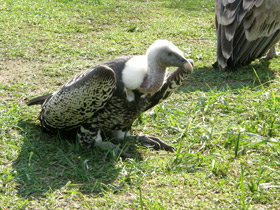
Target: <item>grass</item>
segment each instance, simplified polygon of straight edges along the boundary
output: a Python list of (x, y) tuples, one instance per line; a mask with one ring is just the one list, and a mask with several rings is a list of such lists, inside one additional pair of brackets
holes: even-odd
[[(278, 209), (280, 205), (280, 164), (279, 160), (280, 148), (280, 60), (276, 59), (266, 62), (261, 59), (235, 72), (217, 71), (211, 67), (215, 60), (216, 43), (214, 17), (214, 1), (206, 0), (201, 1), (165, 0), (158, 1), (66, 0), (47, 1), (35, 0), (0, 0), (0, 75), (0, 208), (5, 209), (215, 209)], [(68, 79), (78, 72), (101, 61), (121, 55), (134, 54), (143, 54), (149, 45), (156, 39), (168, 39), (185, 52), (186, 56), (193, 59), (195, 63), (195, 71), (186, 84), (164, 102), (141, 116), (134, 124), (134, 133), (144, 133), (158, 136), (177, 148), (174, 154), (128, 143), (127, 148), (137, 154), (139, 158), (124, 160), (113, 157), (110, 152), (88, 149), (67, 141), (63, 137), (51, 135), (41, 132), (37, 118), (40, 107), (29, 107), (25, 105), (26, 100), (38, 95), (54, 91)]]

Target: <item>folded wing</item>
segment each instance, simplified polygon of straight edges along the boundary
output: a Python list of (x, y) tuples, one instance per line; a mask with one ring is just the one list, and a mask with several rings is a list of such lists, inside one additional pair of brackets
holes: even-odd
[(69, 81), (49, 98), (42, 106), (41, 119), (42, 125), (47, 128), (65, 129), (69, 129), (80, 125), (88, 119), (92, 117), (97, 111), (101, 109), (105, 106), (107, 102), (112, 96), (116, 86), (116, 77), (114, 71), (110, 68), (106, 66), (102, 65), (82, 72)]

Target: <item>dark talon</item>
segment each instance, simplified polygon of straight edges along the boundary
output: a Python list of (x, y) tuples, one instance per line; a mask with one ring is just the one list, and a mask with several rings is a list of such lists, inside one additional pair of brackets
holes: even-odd
[(166, 150), (167, 151), (174, 152), (175, 150), (175, 148), (174, 147), (167, 144), (163, 141), (160, 139), (159, 138), (145, 135), (139, 136), (141, 135), (137, 135), (136, 138), (136, 140), (140, 142), (144, 145), (148, 145), (153, 146), (153, 148), (157, 150), (162, 149)]
[(157, 142), (153, 140), (147, 136), (143, 136), (145, 135), (141, 136), (137, 135), (136, 138), (136, 140), (142, 143), (143, 145), (148, 146), (153, 146), (153, 148), (157, 150), (161, 149), (161, 145)]
[(161, 148), (167, 151), (174, 152), (175, 150), (175, 148), (174, 147), (167, 144), (163, 141), (160, 139), (156, 137), (149, 136), (149, 138), (150, 138), (157, 142), (161, 145)]
[(127, 152), (121, 152), (120, 156), (125, 159), (127, 158), (131, 158), (134, 159), (135, 158), (134, 155), (126, 153)]

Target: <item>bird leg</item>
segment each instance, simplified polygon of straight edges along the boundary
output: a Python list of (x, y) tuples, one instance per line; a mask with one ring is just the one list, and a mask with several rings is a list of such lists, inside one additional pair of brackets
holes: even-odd
[(277, 58), (279, 56), (275, 49), (275, 44), (268, 52), (265, 58), (265, 60), (269, 60), (275, 58)]
[(161, 150), (160, 149), (172, 152), (176, 151), (174, 147), (167, 144), (159, 138), (151, 136), (145, 135), (137, 135), (133, 137), (135, 140), (146, 146), (151, 146), (155, 149), (158, 150)]
[(95, 142), (95, 144), (94, 145), (103, 150), (107, 150), (105, 151), (111, 150), (113, 152), (113, 156), (115, 156), (116, 157), (120, 155), (123, 158), (134, 158), (134, 156), (123, 151), (116, 145), (110, 142), (100, 141), (99, 142)]
[(119, 155), (124, 158), (134, 158), (133, 155), (131, 155), (125, 152), (119, 148), (119, 146), (114, 144), (110, 142), (103, 141), (101, 134), (101, 130), (95, 128), (90, 125), (83, 125), (85, 126), (81, 126), (77, 133), (80, 144), (83, 145), (88, 146), (90, 149), (93, 145), (103, 150), (109, 151), (108, 150), (112, 151), (113, 155), (116, 157), (120, 156)]

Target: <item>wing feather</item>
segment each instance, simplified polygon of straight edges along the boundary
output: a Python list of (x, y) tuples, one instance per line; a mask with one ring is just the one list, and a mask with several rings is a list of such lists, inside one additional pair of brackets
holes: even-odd
[(217, 61), (222, 68), (229, 67), (235, 67), (248, 64), (257, 58), (262, 56), (273, 46), (271, 43), (275, 43), (280, 39), (278, 34), (280, 33), (280, 0), (216, 0), (215, 4), (217, 39)]
[(79, 125), (83, 122), (90, 118), (99, 110), (104, 107), (106, 103), (112, 96), (116, 86), (116, 77), (114, 71), (110, 68), (106, 66), (102, 65), (85, 71), (80, 73), (70, 80), (56, 92), (52, 96), (51, 98), (42, 105), (41, 120), (43, 127), (49, 127), (59, 129), (69, 129), (75, 127)]

